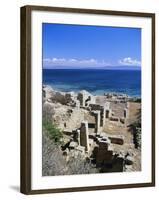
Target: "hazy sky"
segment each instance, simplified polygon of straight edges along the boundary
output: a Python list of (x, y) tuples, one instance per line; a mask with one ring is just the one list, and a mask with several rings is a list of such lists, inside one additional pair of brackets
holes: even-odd
[(46, 24), (44, 23), (42, 28), (43, 32), (43, 67), (46, 68), (87, 68), (91, 67), (98, 68), (109, 66), (110, 67), (119, 66), (119, 67), (123, 66), (126, 68), (140, 68), (141, 62), (141, 29), (137, 28), (127, 28), (111, 27), (89, 26), (72, 25), (54, 24)]

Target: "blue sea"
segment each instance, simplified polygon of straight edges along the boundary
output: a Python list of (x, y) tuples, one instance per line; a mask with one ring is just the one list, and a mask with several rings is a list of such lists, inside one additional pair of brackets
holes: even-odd
[(43, 84), (52, 86), (55, 89), (59, 91), (65, 91), (63, 92), (73, 91), (77, 92), (81, 90), (86, 90), (91, 93), (95, 95), (101, 95), (105, 93), (109, 93), (109, 92), (126, 94), (130, 96), (137, 97), (141, 97), (141, 70), (118, 70), (112, 69), (114, 70), (102, 69), (43, 69)]

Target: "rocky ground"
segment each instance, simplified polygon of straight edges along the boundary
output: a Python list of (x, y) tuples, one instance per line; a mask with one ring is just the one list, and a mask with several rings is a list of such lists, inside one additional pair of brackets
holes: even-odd
[[(124, 171), (128, 172), (141, 170), (141, 148), (135, 148), (134, 139), (134, 133), (131, 128), (132, 124), (141, 118), (141, 102), (136, 102), (125, 95), (113, 95), (93, 96), (87, 92), (83, 92), (79, 95), (72, 92), (70, 93), (65, 93), (54, 91), (52, 88), (44, 86), (43, 91), (43, 119), (51, 119), (51, 123), (55, 124), (63, 133), (62, 144), (57, 148), (53, 148), (53, 151), (57, 150), (56, 156), (60, 154), (61, 163), (67, 168), (62, 170), (61, 174), (99, 173), (100, 169), (104, 169), (103, 172), (115, 172), (118, 167)], [(97, 142), (99, 136), (101, 141), (104, 145), (106, 144), (105, 140), (109, 140), (113, 137), (118, 141), (123, 141), (122, 145), (117, 142), (112, 142), (108, 145), (110, 150), (99, 151), (104, 153), (103, 158), (105, 160), (112, 151), (111, 161), (113, 158), (113, 164), (116, 156), (120, 162), (111, 169), (111, 167), (99, 168), (97, 167), (97, 163), (93, 156), (94, 156), (94, 149), (99, 148), (101, 143)], [(96, 107), (103, 106), (107, 105), (109, 103), (109, 110), (111, 110), (111, 116), (104, 120), (103, 126), (99, 129), (101, 133), (96, 133), (96, 119), (93, 114), (92, 105)], [(45, 166), (43, 170), (43, 175), (56, 175), (57, 172), (49, 173), (46, 169), (46, 165), (50, 172), (55, 161), (50, 161), (49, 158), (53, 160), (52, 156), (48, 156), (46, 143), (53, 145), (46, 137), (43, 143), (43, 149), (45, 153), (43, 155), (43, 166)], [(88, 124), (88, 138), (89, 152), (85, 151), (87, 148), (79, 144), (78, 138), (75, 137), (79, 129), (80, 132), (81, 123), (86, 121)], [(124, 108), (127, 108), (129, 115), (125, 119), (124, 112)], [(68, 168), (70, 161), (71, 160), (73, 170), (69, 172)], [(104, 166), (110, 166), (110, 161), (102, 160), (107, 164)], [(79, 167), (77, 165), (82, 166), (82, 170), (74, 170)], [(121, 160), (120, 157), (122, 157), (122, 162), (123, 168), (121, 168)], [(124, 118), (124, 124), (119, 120)], [(110, 120), (115, 118), (119, 121)], [(81, 161), (77, 164), (76, 159)], [(47, 163), (51, 163), (48, 168)], [(86, 171), (84, 166), (88, 166)], [(60, 174), (58, 169), (57, 175)], [(83, 95), (81, 101), (81, 94)], [(101, 114), (101, 121), (103, 118)], [(95, 160), (95, 163), (91, 162)], [(108, 148), (107, 146), (103, 148)]]
[[(140, 171), (141, 169), (141, 149), (139, 149), (135, 148), (133, 140), (133, 135), (129, 125), (134, 123), (139, 116), (140, 115), (141, 103), (130, 102), (129, 105), (129, 119), (127, 120), (127, 124), (126, 126), (115, 122), (110, 122), (110, 121), (105, 125), (104, 130), (105, 132), (110, 134), (113, 135), (123, 135), (124, 137), (124, 145), (114, 145), (114, 150), (118, 152), (131, 153), (129, 154), (133, 155), (133, 161), (134, 159), (133, 165), (129, 166), (126, 166), (126, 170), (124, 171)], [(111, 105), (114, 112), (119, 116), (123, 115), (122, 114), (121, 110), (124, 105), (120, 104), (121, 103), (117, 104), (112, 103)]]

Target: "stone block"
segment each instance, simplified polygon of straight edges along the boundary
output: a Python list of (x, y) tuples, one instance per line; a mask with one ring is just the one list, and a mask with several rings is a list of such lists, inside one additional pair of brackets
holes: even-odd
[(126, 120), (129, 116), (129, 111), (126, 107), (124, 110), (124, 118), (126, 118)]
[(134, 162), (134, 160), (132, 156), (127, 156), (125, 160), (125, 164), (130, 165), (132, 165)]
[(73, 149), (78, 146), (78, 143), (73, 141), (71, 141), (69, 145), (69, 148)]
[(89, 136), (88, 127), (88, 122), (87, 121), (83, 121), (81, 124), (80, 133), (80, 145), (85, 147), (86, 151), (89, 151), (89, 147), (88, 134)]
[(123, 124), (125, 124), (125, 118), (120, 118), (120, 122)]
[(116, 144), (123, 145), (124, 143), (124, 137), (122, 135), (120, 136), (121, 135), (117, 136), (113, 135), (115, 136), (108, 136), (111, 142), (111, 143)]
[(100, 132), (100, 111), (94, 111), (93, 113), (95, 116), (95, 131), (96, 133)]
[(116, 122), (120, 121), (119, 120), (119, 118), (114, 116), (115, 117), (110, 117), (110, 120)]

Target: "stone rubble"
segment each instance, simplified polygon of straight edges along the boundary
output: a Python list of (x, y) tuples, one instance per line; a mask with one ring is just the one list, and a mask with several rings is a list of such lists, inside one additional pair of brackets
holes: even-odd
[[(55, 91), (51, 88), (47, 86), (43, 86), (43, 93), (44, 105), (49, 104), (54, 107), (55, 113), (53, 117), (53, 120), (63, 132), (72, 137), (67, 148), (63, 151), (63, 155), (68, 159), (69, 155), (76, 157), (79, 152), (85, 157), (89, 155), (90, 158), (94, 159), (97, 166), (102, 168), (103, 171), (107, 171), (109, 167), (113, 171), (124, 171), (127, 165), (132, 165), (134, 161), (133, 155), (121, 153), (122, 152), (115, 152), (112, 145), (124, 145), (124, 138), (122, 135), (122, 133), (117, 135), (111, 135), (107, 133), (103, 132), (103, 127), (106, 126), (109, 121), (123, 125), (126, 125), (127, 121), (129, 117), (129, 104), (128, 99), (130, 98), (126, 95), (105, 94), (106, 100), (102, 105), (97, 102), (97, 97), (92, 95), (88, 92), (84, 90), (76, 94), (73, 92), (68, 93)], [(123, 117), (115, 116), (110, 105), (111, 101), (123, 103), (126, 103), (123, 112)]]

